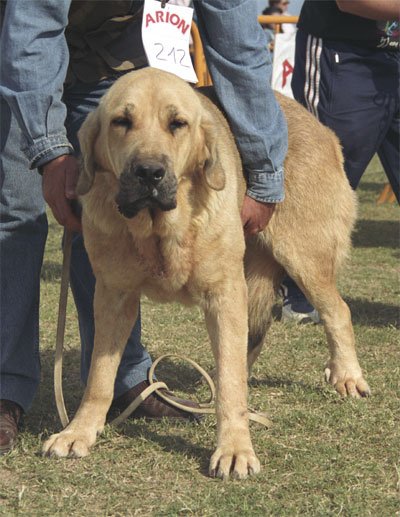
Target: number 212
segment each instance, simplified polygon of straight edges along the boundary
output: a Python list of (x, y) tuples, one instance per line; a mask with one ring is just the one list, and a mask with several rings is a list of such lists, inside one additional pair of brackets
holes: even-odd
[[(164, 49), (164, 45), (161, 43), (156, 43), (153, 45), (161, 47), (158, 53), (156, 55), (156, 59), (164, 61), (168, 61), (168, 59), (166, 59), (172, 57), (172, 58), (175, 64), (179, 64), (180, 65), (184, 67), (190, 68), (189, 65), (186, 65), (182, 62), (186, 55), (186, 54), (185, 50), (181, 49), (176, 49), (173, 46), (170, 52), (166, 54), (166, 50)], [(179, 54), (181, 54), (181, 59), (180, 57), (179, 63), (177, 63), (177, 56), (179, 60)], [(167, 58), (162, 56), (164, 55), (167, 54)]]

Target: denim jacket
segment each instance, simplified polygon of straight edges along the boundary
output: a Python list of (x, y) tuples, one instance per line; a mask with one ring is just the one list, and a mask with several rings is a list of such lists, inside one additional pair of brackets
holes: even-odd
[[(241, 155), (248, 184), (247, 194), (255, 199), (266, 202), (278, 202), (284, 199), (283, 178), (283, 164), (287, 148), (287, 129), (284, 117), (269, 85), (272, 65), (264, 32), (257, 21), (256, 3), (252, 0), (202, 0), (195, 2), (199, 28), (208, 64), (216, 92), (226, 112)], [(29, 161), (31, 169), (40, 167), (60, 155), (74, 153), (73, 147), (67, 138), (64, 123), (68, 111), (62, 100), (64, 82), (68, 73), (69, 51), (65, 36), (71, 0), (8, 0), (1, 33), (0, 93), (7, 101), (21, 128), (22, 138), (21, 149)]]

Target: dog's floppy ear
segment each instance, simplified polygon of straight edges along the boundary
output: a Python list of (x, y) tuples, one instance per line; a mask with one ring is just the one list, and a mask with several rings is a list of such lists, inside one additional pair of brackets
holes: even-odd
[(224, 189), (225, 185), (225, 175), (218, 156), (217, 142), (218, 128), (216, 127), (216, 123), (209, 114), (206, 112), (202, 115), (201, 126), (204, 136), (204, 160), (202, 160), (202, 166), (203, 172), (207, 185), (211, 188), (218, 191)]
[(87, 117), (78, 133), (79, 141), (81, 150), (80, 171), (77, 187), (77, 193), (80, 195), (84, 195), (89, 191), (93, 183), (96, 166), (94, 155), (94, 149), (96, 140), (100, 130), (98, 107), (97, 109), (90, 113)]

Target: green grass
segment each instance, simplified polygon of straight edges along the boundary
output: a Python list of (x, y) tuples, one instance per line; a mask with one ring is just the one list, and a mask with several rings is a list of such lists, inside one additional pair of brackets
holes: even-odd
[[(341, 399), (323, 380), (322, 371), (328, 353), (322, 326), (299, 326), (279, 323), (280, 304), (273, 310), (276, 316), (265, 347), (249, 381), (249, 406), (267, 413), (275, 424), (270, 430), (251, 423), (253, 443), (262, 465), (261, 474), (248, 480), (224, 482), (207, 477), (208, 462), (215, 443), (215, 418), (209, 415), (198, 425), (187, 422), (161, 422), (131, 421), (115, 429), (107, 427), (88, 458), (56, 460), (40, 457), (42, 440), (60, 427), (54, 401), (52, 374), (61, 265), (60, 229), (52, 219), (42, 276), (41, 329), (42, 382), (33, 408), (25, 418), (17, 448), (0, 459), (0, 515), (49, 516), (171, 516), (179, 515), (218, 516), (312, 515), (319, 516), (400, 516), (400, 439), (399, 224), (399, 208), (394, 204), (375, 205), (385, 181), (380, 164), (375, 158), (370, 166), (358, 191), (360, 200), (359, 219), (354, 234), (354, 250), (339, 279), (340, 291), (352, 310), (359, 359), (374, 395), (366, 400)], [(177, 305), (156, 305), (144, 299), (142, 306), (143, 342), (154, 358), (166, 352), (188, 355), (209, 371), (214, 367), (200, 310), (186, 310)], [(79, 377), (79, 341), (75, 310), (70, 296), (64, 365), (64, 391), (69, 415), (76, 410), (82, 392)], [(157, 373), (171, 388), (204, 399), (208, 391), (188, 364), (167, 362)]]

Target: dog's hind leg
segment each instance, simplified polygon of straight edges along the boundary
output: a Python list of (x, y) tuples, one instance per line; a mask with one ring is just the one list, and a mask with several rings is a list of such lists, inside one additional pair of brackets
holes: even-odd
[(260, 353), (268, 330), (271, 322), (271, 313), (279, 287), (284, 275), (284, 270), (276, 261), (265, 247), (262, 251), (259, 249), (261, 244), (256, 235), (248, 240), (245, 258), (245, 272), (248, 291), (248, 324), (249, 328), (248, 345), (247, 366), (249, 375), (253, 365)]
[(354, 335), (350, 311), (347, 305), (341, 297), (336, 286), (336, 270), (334, 257), (323, 254), (320, 249), (317, 256), (310, 250), (309, 254), (300, 261), (286, 260), (285, 268), (313, 306), (317, 309), (324, 325), (330, 351), (330, 358), (325, 369), (325, 376), (327, 381), (332, 384), (341, 395), (348, 395), (353, 397), (368, 396), (371, 392), (364, 378), (356, 355)]

